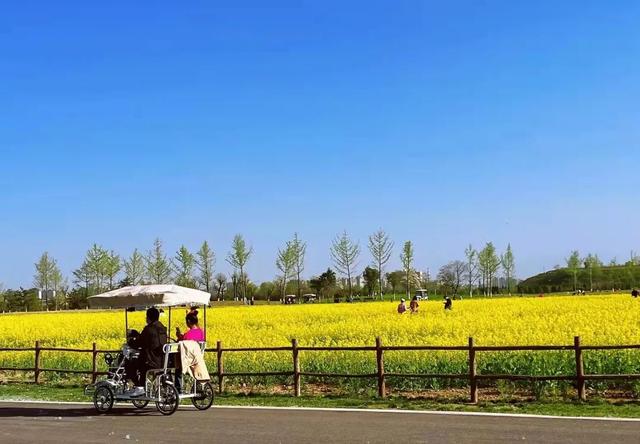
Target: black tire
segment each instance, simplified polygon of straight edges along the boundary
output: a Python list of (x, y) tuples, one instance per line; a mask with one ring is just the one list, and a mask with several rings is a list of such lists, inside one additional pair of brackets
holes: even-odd
[(132, 402), (133, 406), (137, 409), (143, 409), (148, 405), (149, 401), (147, 400), (132, 400)]
[(209, 409), (212, 405), (214, 400), (214, 391), (211, 383), (207, 381), (208, 382), (195, 382), (196, 386), (196, 397), (190, 399), (197, 410), (205, 410)]
[(180, 401), (179, 395), (177, 390), (174, 385), (165, 382), (160, 384), (159, 389), (157, 394), (161, 400), (156, 401), (156, 406), (158, 410), (164, 415), (170, 415), (174, 413), (177, 409), (179, 405)]
[(113, 390), (109, 387), (105, 385), (101, 385), (96, 388), (94, 392), (93, 399), (94, 406), (97, 412), (101, 414), (108, 413), (112, 408), (114, 404), (114, 395)]

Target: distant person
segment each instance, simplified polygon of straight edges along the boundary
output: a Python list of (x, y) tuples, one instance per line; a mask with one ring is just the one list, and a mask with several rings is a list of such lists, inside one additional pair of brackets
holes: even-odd
[(410, 303), (410, 309), (411, 313), (417, 313), (419, 308), (418, 297), (419, 296), (413, 296), (413, 297)]
[(397, 312), (400, 314), (404, 314), (407, 310), (405, 299), (401, 299), (400, 303), (397, 308)]
[(639, 290), (634, 289), (631, 294), (633, 298), (637, 298), (640, 294), (638, 291)]
[(444, 309), (447, 310), (452, 310), (452, 302), (451, 298), (447, 296), (448, 297), (445, 297), (444, 305)]

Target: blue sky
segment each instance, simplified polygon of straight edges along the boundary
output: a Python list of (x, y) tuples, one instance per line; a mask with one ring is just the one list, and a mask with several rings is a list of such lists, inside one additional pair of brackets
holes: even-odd
[(307, 277), (329, 266), (329, 243), (336, 234), (346, 229), (363, 246), (362, 268), (367, 264), (366, 237), (383, 226), (399, 246), (405, 239), (415, 242), (417, 268), (434, 270), (448, 260), (462, 257), (465, 245), (493, 241), (500, 250), (512, 242), (519, 277), (535, 273), (561, 262), (572, 248), (626, 260), (631, 249), (640, 250), (638, 185), (640, 181), (640, 4), (636, 2), (533, 2), (485, 1), (457, 2), (22, 2), (4, 5), (0, 22), (0, 281), (7, 287), (31, 284), (34, 262), (44, 249), (55, 256), (66, 273), (78, 266), (86, 249), (95, 241), (126, 256), (136, 247), (146, 251), (159, 236), (171, 254), (183, 243), (194, 249), (206, 238), (216, 251), (219, 271), (230, 270), (224, 259), (234, 233), (242, 233), (256, 250), (247, 272), (256, 281), (273, 278), (275, 250), (297, 230), (308, 243)]

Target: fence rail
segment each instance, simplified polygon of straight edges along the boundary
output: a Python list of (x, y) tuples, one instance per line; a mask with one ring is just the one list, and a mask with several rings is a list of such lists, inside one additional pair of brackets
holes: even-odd
[[(386, 382), (388, 377), (447, 379), (468, 379), (470, 403), (478, 403), (478, 381), (493, 381), (497, 380), (520, 381), (574, 381), (579, 399), (586, 400), (586, 380), (640, 380), (640, 374), (584, 374), (583, 352), (589, 350), (607, 350), (640, 349), (640, 344), (624, 345), (582, 345), (579, 336), (575, 336), (573, 345), (480, 346), (476, 346), (473, 338), (469, 338), (468, 345), (462, 346), (384, 346), (380, 338), (376, 337), (375, 346), (357, 346), (315, 347), (299, 346), (296, 339), (292, 339), (290, 346), (265, 347), (243, 347), (223, 348), (222, 341), (217, 341), (215, 348), (207, 348), (207, 352), (216, 354), (216, 371), (211, 375), (217, 380), (219, 394), (224, 391), (225, 378), (236, 377), (288, 376), (293, 378), (294, 396), (301, 396), (302, 377), (368, 378), (376, 379), (378, 396), (383, 398), (387, 395)], [(524, 375), (502, 374), (477, 374), (477, 354), (484, 352), (508, 352), (510, 351), (573, 351), (575, 355), (575, 373), (570, 375)], [(120, 350), (100, 350), (94, 342), (91, 349), (82, 349), (47, 347), (42, 347), (39, 341), (35, 341), (35, 347), (0, 347), (0, 352), (34, 352), (34, 367), (26, 368), (0, 367), (0, 371), (21, 371), (34, 373), (34, 382), (39, 384), (41, 373), (49, 372), (83, 374), (90, 375), (94, 383), (98, 376), (109, 374), (103, 371), (98, 371), (98, 354), (116, 353)], [(463, 374), (432, 374), (385, 372), (384, 355), (386, 351), (466, 351), (468, 355), (468, 372)], [(359, 374), (339, 373), (306, 372), (301, 370), (300, 351), (308, 352), (321, 351), (376, 351), (376, 372)], [(246, 372), (224, 372), (224, 354), (238, 352), (268, 352), (277, 351), (290, 352), (292, 357), (292, 369), (288, 371)], [(90, 370), (42, 368), (41, 363), (42, 352), (75, 352), (92, 354), (92, 365)]]

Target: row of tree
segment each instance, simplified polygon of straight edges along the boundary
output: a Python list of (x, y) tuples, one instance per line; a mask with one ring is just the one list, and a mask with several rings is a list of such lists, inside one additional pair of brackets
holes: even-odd
[[(362, 292), (367, 295), (380, 297), (389, 290), (394, 293), (401, 289), (408, 297), (416, 287), (426, 288), (432, 285), (428, 275), (417, 271), (414, 266), (414, 249), (411, 241), (404, 242), (399, 257), (403, 269), (385, 273), (385, 269), (393, 254), (394, 243), (384, 230), (379, 230), (368, 237), (369, 265), (358, 273), (361, 251), (359, 243), (351, 239), (346, 231), (335, 237), (330, 245), (330, 256), (335, 269), (342, 279), (331, 268), (307, 281), (303, 279), (307, 244), (296, 234), (277, 251), (275, 265), (278, 272), (273, 282), (266, 281), (258, 287), (248, 279), (247, 266), (254, 250), (241, 235), (236, 235), (225, 260), (234, 270), (229, 277), (222, 273), (214, 273), (216, 255), (206, 240), (195, 253), (182, 245), (171, 258), (166, 255), (161, 239), (156, 239), (151, 249), (144, 253), (135, 248), (130, 257), (122, 258), (115, 252), (94, 243), (86, 253), (80, 266), (72, 272), (72, 289), (61, 272), (57, 262), (48, 252), (44, 252), (35, 265), (34, 286), (42, 292), (44, 307), (55, 308), (82, 305), (82, 300), (91, 295), (128, 285), (176, 283), (183, 286), (203, 289), (217, 299), (222, 299), (230, 292), (234, 299), (245, 299), (252, 296), (271, 298), (283, 298), (288, 294), (295, 294), (299, 297), (306, 292), (313, 292), (324, 298), (331, 297), (338, 292), (349, 298)], [(471, 296), (475, 287), (480, 287), (485, 294), (492, 294), (494, 280), (499, 267), (503, 267), (509, 283), (513, 275), (514, 263), (510, 245), (502, 256), (498, 257), (494, 245), (489, 243), (479, 253), (470, 246), (466, 250), (466, 262), (454, 261), (442, 267), (437, 277), (444, 291), (456, 294), (466, 281)]]

